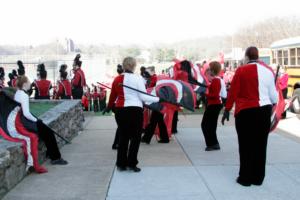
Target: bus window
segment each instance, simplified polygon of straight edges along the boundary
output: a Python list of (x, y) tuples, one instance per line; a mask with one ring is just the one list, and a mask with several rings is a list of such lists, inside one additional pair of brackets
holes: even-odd
[(278, 56), (278, 64), (281, 65), (282, 65), (283, 62), (282, 61), (283, 56), (282, 51), (283, 50), (278, 50), (277, 54)]
[(296, 49), (294, 48), (292, 49), (290, 49), (290, 65), (296, 65)]
[(288, 65), (289, 64), (288, 61), (289, 60), (288, 57), (288, 50), (284, 50), (283, 53), (283, 58), (284, 62), (283, 63), (284, 65)]

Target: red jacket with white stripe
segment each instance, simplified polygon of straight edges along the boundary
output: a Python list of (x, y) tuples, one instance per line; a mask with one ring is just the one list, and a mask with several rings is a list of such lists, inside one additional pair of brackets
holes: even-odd
[(278, 100), (278, 94), (275, 86), (274, 73), (271, 68), (261, 63), (254, 62), (245, 65), (238, 68), (232, 80), (231, 85), (226, 104), (226, 110), (230, 111), (235, 103), (235, 115), (239, 113), (242, 110), (250, 108), (262, 107), (262, 106), (275, 104)]
[(71, 98), (72, 94), (71, 84), (69, 80), (62, 80), (58, 82), (58, 84), (59, 88), (58, 86), (57, 96), (60, 97), (70, 96)]
[(78, 68), (74, 73), (74, 78), (72, 80), (72, 86), (75, 88), (85, 87), (86, 86), (86, 82), (85, 75), (81, 68)]
[(134, 88), (143, 92), (146, 92), (146, 90), (143, 79), (141, 76), (131, 73), (123, 73), (115, 78), (113, 82), (110, 96), (108, 106), (110, 108), (112, 108), (115, 103), (115, 107), (119, 108), (126, 107), (139, 107), (143, 108), (143, 102), (151, 103), (158, 102), (160, 98), (156, 97), (152, 97), (124, 87), (121, 84)]
[(224, 80), (219, 77), (214, 77), (210, 85), (209, 84), (208, 92), (206, 95), (208, 103), (208, 105), (213, 105), (222, 104), (222, 98), (226, 98), (227, 97), (227, 93), (225, 84)]

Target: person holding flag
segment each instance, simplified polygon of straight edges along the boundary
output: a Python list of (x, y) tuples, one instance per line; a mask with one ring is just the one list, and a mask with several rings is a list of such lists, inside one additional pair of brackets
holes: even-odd
[(223, 104), (222, 99), (226, 99), (227, 97), (227, 93), (225, 84), (224, 80), (220, 77), (220, 73), (222, 68), (220, 63), (216, 61), (212, 61), (214, 62), (210, 62), (209, 66), (213, 76), (214, 76), (210, 85), (208, 88), (208, 93), (206, 94), (207, 102), (208, 105), (204, 113), (201, 125), (202, 131), (205, 139), (206, 145), (207, 146), (205, 150), (208, 151), (219, 150), (220, 146), (218, 141), (216, 132), (217, 128), (217, 124), (219, 115), (220, 112), (223, 107)]
[(24, 74), (23, 76), (19, 76), (17, 80), (17, 90), (14, 96), (14, 101), (18, 102), (21, 106), (21, 109), (24, 117), (20, 120), (24, 126), (26, 130), (26, 132), (30, 132), (32, 131), (33, 133), (38, 135), (44, 142), (47, 149), (47, 154), (51, 160), (51, 164), (56, 165), (65, 165), (69, 163), (61, 157), (60, 151), (59, 151), (56, 139), (52, 130), (46, 129), (44, 123), (39, 119), (34, 116), (30, 113), (29, 101), (29, 97), (27, 93), (25, 92), (29, 90), (31, 85), (28, 79)]
[(239, 175), (236, 181), (243, 186), (262, 185), (265, 175), (265, 170), (268, 136), (270, 131), (271, 121), (272, 105), (276, 104), (278, 100), (278, 93), (275, 86), (275, 80), (274, 73), (271, 68), (267, 66), (259, 60), (259, 50), (255, 47), (247, 47), (245, 54), (245, 64), (237, 69), (232, 81), (227, 100), (224, 113), (222, 119), (222, 124), (224, 125), (225, 120), (229, 121), (229, 113), (235, 103), (235, 124), (238, 138), (240, 161), (240, 166)]
[[(140, 144), (142, 128), (143, 124), (143, 102), (151, 103), (152, 102), (159, 102), (161, 98), (146, 95), (146, 90), (143, 79), (141, 76), (134, 74), (136, 67), (136, 60), (131, 57), (126, 57), (123, 61), (123, 65), (124, 73), (116, 77), (113, 82), (110, 96), (108, 105), (103, 113), (109, 112), (115, 104), (115, 111), (116, 119), (120, 132), (120, 136), (118, 149), (117, 156), (117, 161), (116, 165), (120, 171), (125, 171), (127, 168), (135, 172), (139, 172), (142, 170), (137, 167), (138, 161), (137, 157)], [(136, 89), (136, 90), (129, 89), (128, 87)]]

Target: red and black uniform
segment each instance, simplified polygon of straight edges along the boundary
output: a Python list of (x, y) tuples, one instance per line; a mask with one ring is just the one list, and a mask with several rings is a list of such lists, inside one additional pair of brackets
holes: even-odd
[(100, 104), (99, 106), (100, 102), (99, 103), (101, 96), (97, 91), (93, 91), (95, 92), (92, 94), (93, 99), (94, 111), (95, 112), (99, 112), (99, 108)]
[(89, 100), (87, 96), (85, 95), (83, 95), (81, 102), (83, 107), (85, 111), (88, 111), (89, 105)]
[(208, 89), (208, 93), (206, 95), (208, 103), (208, 105), (204, 113), (201, 125), (202, 131), (204, 135), (205, 141), (208, 148), (211, 147), (219, 148), (219, 143), (217, 137), (216, 131), (217, 129), (218, 117), (223, 106), (222, 99), (227, 97), (227, 95), (225, 83), (220, 77), (214, 77)]
[(12, 79), (11, 83), (12, 87), (16, 87), (16, 84), (17, 78), (13, 78), (15, 79)]
[(71, 99), (72, 95), (72, 93), (71, 84), (69, 80), (61, 80), (63, 81), (59, 81), (58, 84), (57, 98), (66, 99)]
[(112, 108), (115, 104), (115, 113), (116, 119), (120, 133), (119, 144), (117, 156), (117, 166), (122, 168), (129, 167), (134, 168), (138, 163), (137, 156), (141, 138), (142, 127), (143, 123), (143, 102), (147, 102), (152, 103), (160, 101), (158, 97), (153, 97), (134, 91), (122, 86), (122, 84), (136, 89), (146, 93), (146, 89), (144, 83), (143, 78), (130, 72), (126, 72), (115, 78), (113, 83), (108, 105), (108, 108)]
[(78, 68), (74, 73), (74, 78), (72, 80), (72, 91), (73, 99), (81, 99), (83, 95), (83, 87), (87, 86), (86, 85), (86, 81), (84, 72), (80, 69), (82, 68)]
[[(164, 121), (164, 116), (162, 113), (153, 110), (151, 115), (150, 122), (147, 126), (145, 130), (145, 133), (142, 138), (142, 142), (149, 144), (154, 134), (155, 130), (157, 126), (159, 127), (160, 137), (161, 140), (159, 141), (162, 143), (167, 143), (169, 142), (169, 138), (166, 125)], [(157, 79), (157, 75), (155, 74), (151, 76), (150, 81), (149, 88), (155, 87), (156, 85)]]
[(37, 80), (34, 82), (35, 92), (35, 99), (50, 99), (50, 90), (52, 87), (52, 85), (50, 81), (49, 80), (41, 79), (42, 80)]
[(235, 103), (235, 123), (238, 136), (240, 159), (240, 168), (238, 181), (248, 185), (254, 184), (257, 185), (261, 185), (264, 179), (265, 171), (267, 144), (271, 123), (272, 104), (275, 104), (278, 100), (278, 94), (275, 87), (274, 72), (269, 67), (255, 61), (238, 68), (232, 80), (226, 104), (226, 110), (230, 111)]
[(155, 74), (154, 74), (150, 77), (150, 81), (148, 87), (149, 88), (151, 88), (156, 86), (157, 79), (157, 75)]

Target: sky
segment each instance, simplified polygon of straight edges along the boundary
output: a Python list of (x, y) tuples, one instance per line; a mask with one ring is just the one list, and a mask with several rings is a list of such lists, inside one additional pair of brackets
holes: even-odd
[(259, 21), (270, 17), (294, 15), (299, 15), (300, 1), (296, 0), (273, 1), (269, 0), (195, 0), (25, 0), (0, 0), (0, 45), (35, 45), (47, 43), (56, 40), (56, 38), (72, 38), (76, 43), (87, 44), (99, 44), (104, 43), (110, 45), (120, 45), (135, 44), (151, 46), (157, 43), (170, 43), (188, 39), (192, 39), (202, 37), (209, 37), (219, 35), (228, 35), (234, 33), (239, 27)]

